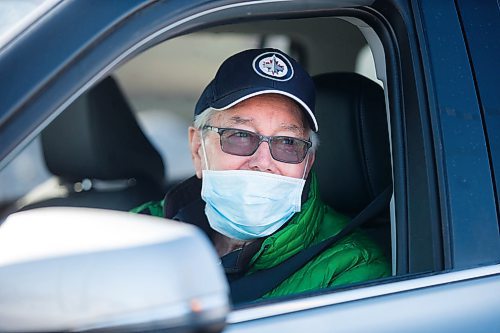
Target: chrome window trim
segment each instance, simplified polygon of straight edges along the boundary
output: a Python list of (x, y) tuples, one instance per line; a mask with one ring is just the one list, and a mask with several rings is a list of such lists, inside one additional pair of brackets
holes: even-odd
[(246, 308), (233, 310), (228, 316), (227, 322), (229, 325), (280, 315), (322, 307), (375, 297), (393, 294), (442, 285), (500, 274), (500, 264), (453, 272), (442, 273), (430, 276), (402, 281), (367, 287), (363, 287), (351, 290), (336, 292), (315, 296), (310, 296), (305, 298), (279, 302)]

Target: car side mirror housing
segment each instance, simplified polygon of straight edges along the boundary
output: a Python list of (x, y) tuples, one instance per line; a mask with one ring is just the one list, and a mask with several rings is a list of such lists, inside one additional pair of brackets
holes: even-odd
[(225, 318), (230, 308), (229, 289), (217, 255), (206, 236), (196, 227), (182, 223), (139, 214), (82, 208), (42, 208), (11, 214), (0, 227), (0, 331), (21, 331), (122, 330), (145, 331), (150, 330), (219, 331), (224, 328)]

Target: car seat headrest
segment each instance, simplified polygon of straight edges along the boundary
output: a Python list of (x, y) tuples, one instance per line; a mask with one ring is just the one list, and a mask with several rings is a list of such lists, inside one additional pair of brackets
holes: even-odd
[(41, 137), (43, 152), (48, 169), (55, 175), (60, 177), (67, 182), (75, 182), (86, 178), (105, 180), (128, 179), (142, 179), (163, 184), (165, 180), (164, 165), (161, 156), (146, 137), (139, 126), (129, 106), (114, 79), (109, 76), (76, 100), (43, 131)]
[(383, 89), (373, 81), (361, 75), (354, 73), (328, 73), (319, 75), (313, 78), (316, 86), (317, 97), (316, 104), (316, 115), (319, 126), (320, 145), (317, 153), (314, 167), (319, 181), (321, 198), (337, 211), (353, 216), (364, 208), (381, 192), (392, 183), (390, 153), (386, 112)]

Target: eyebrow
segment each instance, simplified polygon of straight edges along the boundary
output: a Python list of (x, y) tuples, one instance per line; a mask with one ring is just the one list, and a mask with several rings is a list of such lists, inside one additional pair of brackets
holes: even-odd
[(232, 124), (246, 124), (253, 123), (253, 118), (245, 118), (238, 116), (231, 116), (233, 117), (229, 118), (229, 122)]
[[(253, 118), (246, 118), (239, 116), (232, 116), (227, 122), (231, 125), (246, 125), (251, 124), (255, 121), (254, 120)], [(290, 131), (297, 134), (297, 135), (301, 136), (305, 134), (305, 130), (304, 128), (294, 124), (288, 124), (284, 123), (280, 126), (283, 130), (288, 131)]]
[(303, 135), (305, 133), (305, 129), (294, 124), (282, 124), (281, 127), (285, 130), (293, 132), (299, 135)]

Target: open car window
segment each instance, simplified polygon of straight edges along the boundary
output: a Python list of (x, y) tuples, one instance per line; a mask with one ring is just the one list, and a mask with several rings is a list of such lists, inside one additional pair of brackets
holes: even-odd
[[(127, 61), (76, 100), (45, 129), (34, 143), (36, 149), (22, 154), (37, 154), (37, 161), (31, 165), (43, 173), (37, 181), (31, 180), (32, 187), (5, 199), (5, 212), (51, 206), (95, 207), (128, 211), (148, 201), (158, 201), (172, 187), (193, 175), (194, 171), (188, 145), (187, 128), (192, 124), (194, 107), (202, 91), (212, 78), (220, 64), (229, 56), (245, 49), (263, 47), (277, 48), (289, 54), (302, 64), (317, 81), (319, 98), (320, 144), (315, 172), (318, 176), (320, 191), (327, 204), (335, 203), (335, 209), (352, 218), (364, 208), (392, 180), (385, 101), (382, 81), (376, 77), (375, 62), (371, 48), (362, 32), (352, 23), (340, 18), (333, 17), (244, 23), (211, 28), (177, 37), (157, 44)], [(336, 97), (338, 87), (349, 84), (352, 75), (358, 75), (364, 78), (354, 80), (378, 86), (369, 89), (377, 90), (376, 102), (377, 112), (368, 113), (368, 121), (377, 123), (366, 128), (378, 128), (364, 138), (351, 140), (352, 132), (358, 131), (356, 118), (366, 115), (355, 115), (355, 108), (340, 116), (331, 116), (338, 103), (353, 103), (357, 96)], [(392, 247), (390, 214), (387, 209), (382, 218), (367, 227), (367, 232), (379, 243), (395, 272)], [(354, 153), (358, 144), (366, 144), (369, 149), (383, 149), (372, 165), (359, 164), (358, 155), (349, 153), (344, 157), (340, 147), (344, 144)], [(375, 182), (375, 188), (367, 190), (367, 184), (358, 181), (365, 167), (371, 168), (374, 175), (368, 182)], [(27, 173), (12, 177), (7, 167), (3, 176), (6, 182), (26, 181)], [(325, 30), (334, 31), (326, 44), (320, 33)], [(350, 125), (338, 125), (337, 117), (341, 117)], [(129, 155), (141, 166), (140, 170), (128, 159)], [(10, 164), (18, 164), (21, 155)], [(343, 163), (333, 162), (342, 157)], [(363, 160), (372, 157), (360, 155)], [(347, 178), (352, 180), (337, 184)], [(374, 148), (368, 146), (376, 141)]]
[[(165, 192), (172, 186), (193, 175), (194, 171), (188, 147), (187, 128), (192, 124), (194, 106), (203, 89), (211, 79), (219, 66), (228, 56), (249, 48), (266, 47), (277, 48), (293, 56), (314, 76), (332, 73), (357, 73), (382, 86), (382, 82), (376, 78), (375, 62), (370, 47), (362, 33), (355, 25), (340, 18), (317, 18), (274, 21), (266, 21), (217, 27), (177, 37), (158, 44), (139, 54), (108, 75), (115, 81), (116, 89), (122, 92), (119, 103), (127, 104), (138, 125), (163, 162), (164, 182), (161, 189)], [(77, 100), (57, 118), (60, 125), (52, 125), (43, 131), (37, 147), (38, 160), (32, 167), (44, 170), (49, 166), (52, 172), (45, 172), (43, 177), (52, 176), (53, 191), (60, 197), (61, 185), (68, 191), (88, 192), (90, 202), (76, 203), (71, 200), (68, 205), (92, 205), (92, 200), (103, 201), (101, 197), (90, 199), (92, 192), (108, 187), (118, 186), (118, 190), (127, 191), (117, 182), (123, 180), (118, 166), (102, 167), (110, 170), (96, 170), (97, 166), (89, 165), (92, 170), (87, 177), (74, 175), (81, 173), (75, 162), (71, 164), (67, 160), (74, 160), (85, 154), (86, 161), (97, 156), (91, 150), (110, 149), (102, 153), (101, 160), (115, 148), (127, 151), (126, 147), (114, 147), (110, 144), (98, 141), (110, 141), (100, 132), (112, 131), (110, 119), (95, 120), (102, 123), (102, 130), (89, 129), (89, 134), (83, 131), (79, 136), (74, 133), (83, 129), (82, 120), (96, 116), (67, 116), (93, 107), (94, 103), (104, 103), (111, 93), (101, 95), (96, 93), (86, 101)], [(35, 201), (51, 199), (46, 186), (36, 186), (33, 182), (34, 187), (8, 200), (16, 200), (15, 207), (27, 209), (47, 205)], [(320, 131), (320, 141), (323, 130), (325, 138), (324, 146), (318, 154), (327, 156), (331, 138), (327, 139), (331, 119), (325, 116)], [(62, 128), (67, 130), (64, 152), (58, 145)], [(327, 44), (319, 37), (324, 30), (334, 31)], [(364, 205), (359, 203), (356, 209), (349, 207), (345, 212), (352, 215)], [(120, 210), (131, 209), (140, 202), (136, 201)], [(5, 181), (16, 182), (16, 178), (10, 178), (5, 170)], [(40, 187), (44, 187), (44, 196), (33, 196), (40, 191)], [(391, 245), (386, 243), (385, 248), (389, 257)], [(64, 201), (57, 200), (49, 205), (64, 204)], [(162, 199), (156, 194), (146, 199)], [(117, 100), (111, 99), (105, 103), (117, 104)], [(390, 242), (390, 236), (385, 235), (384, 242)], [(115, 118), (121, 117), (117, 106)], [(333, 185), (326, 183), (320, 187), (328, 188)], [(116, 139), (112, 144), (121, 145), (120, 140)], [(95, 164), (101, 165), (106, 162), (96, 160)], [(80, 139), (88, 135), (94, 138)], [(97, 176), (92, 177), (92, 172), (96, 172)], [(86, 150), (90, 152), (74, 154)], [(40, 155), (45, 163), (40, 163)], [(325, 166), (329, 158), (325, 157)], [(113, 168), (117, 169), (115, 176)]]

